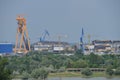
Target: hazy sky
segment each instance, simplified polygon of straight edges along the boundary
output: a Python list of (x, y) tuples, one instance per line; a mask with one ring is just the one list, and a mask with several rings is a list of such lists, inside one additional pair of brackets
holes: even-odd
[(51, 36), (55, 36), (52, 38), (46, 37), (46, 40), (57, 40), (56, 37), (56, 35), (68, 35), (68, 37), (67, 38), (63, 38), (61, 39), (62, 41), (75, 42), (79, 42), (80, 34), (81, 36), (81, 30), (83, 26), (85, 35), (91, 34), (92, 35), (92, 39), (99, 39), (103, 40), (103, 39), (107, 40), (111, 39), (112, 40), (120, 40), (120, 0), (0, 0), (0, 42), (15, 42), (16, 38), (16, 34), (17, 24), (16, 18), (18, 14), (24, 14), (27, 20), (27, 27), (30, 39), (32, 43), (38, 41), (40, 36), (44, 31), (46, 29), (48, 30)]

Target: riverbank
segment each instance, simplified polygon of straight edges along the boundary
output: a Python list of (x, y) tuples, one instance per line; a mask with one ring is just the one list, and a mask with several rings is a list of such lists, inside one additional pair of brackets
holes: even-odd
[[(119, 80), (118, 78), (120, 78), (120, 75), (119, 76), (113, 75), (112, 76), (107, 75), (105, 72), (93, 72), (93, 74), (91, 76), (85, 76), (81, 74), (80, 72), (59, 72), (59, 73), (49, 73), (49, 75), (48, 75), (48, 80), (53, 80), (54, 79), (54, 80), (56, 79), (59, 80), (60, 79), (60, 80), (69, 80), (69, 78), (73, 78), (73, 80), (75, 79), (75, 80), (83, 80), (83, 78), (86, 78), (89, 79), (90, 78), (90, 80), (91, 80), (91, 78), (95, 78), (95, 79), (92, 80), (96, 80), (96, 78), (103, 78), (103, 80), (109, 80), (109, 79), (112, 79), (113, 80), (113, 78), (115, 78), (115, 80)], [(12, 80), (16, 80), (17, 79), (17, 80), (22, 80), (22, 75), (16, 75), (16, 76), (14, 76), (14, 78)], [(67, 79), (66, 78), (67, 78)], [(107, 78), (107, 79), (106, 79)], [(117, 78), (117, 79), (116, 78)], [(101, 80), (101, 79), (100, 80)]]
[[(87, 77), (87, 76), (85, 76), (83, 75), (79, 72), (62, 72), (58, 73), (49, 73), (48, 77)], [(88, 76), (89, 77), (119, 77), (120, 79), (120, 75), (118, 76), (114, 75), (110, 76), (108, 75), (104, 72), (92, 72), (94, 73), (90, 76)]]

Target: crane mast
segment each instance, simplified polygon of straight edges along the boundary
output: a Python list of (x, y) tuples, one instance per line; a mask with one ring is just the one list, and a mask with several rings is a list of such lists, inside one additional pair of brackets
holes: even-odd
[(18, 21), (18, 25), (16, 37), (16, 42), (14, 52), (17, 53), (28, 53), (26, 52), (30, 51), (30, 39), (29, 41), (28, 33), (26, 25), (26, 19), (22, 16), (19, 15), (16, 19)]
[(46, 36), (49, 36), (50, 35), (48, 31), (46, 29), (43, 34), (40, 38), (40, 42), (46, 41), (45, 40)]

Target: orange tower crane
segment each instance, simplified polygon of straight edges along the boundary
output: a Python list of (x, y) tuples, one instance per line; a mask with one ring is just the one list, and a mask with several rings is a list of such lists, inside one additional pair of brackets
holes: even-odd
[(26, 19), (22, 16), (19, 15), (16, 19), (18, 22), (18, 26), (17, 30), (16, 39), (15, 50), (14, 48), (15, 53), (28, 53), (26, 52), (30, 51), (30, 41), (28, 35), (28, 33), (26, 25)]

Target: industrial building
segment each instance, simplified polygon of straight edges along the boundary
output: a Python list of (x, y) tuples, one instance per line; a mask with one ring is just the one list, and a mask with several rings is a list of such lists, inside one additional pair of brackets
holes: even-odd
[(34, 43), (34, 50), (37, 51), (44, 51), (53, 52), (66, 51), (74, 51), (74, 49), (69, 43), (65, 42), (49, 41), (41, 41)]
[(13, 44), (11, 43), (0, 43), (0, 54), (9, 54), (13, 52)]
[[(90, 44), (84, 44), (84, 53), (87, 54), (91, 54), (89, 53), (93, 52), (97, 54), (101, 54), (114, 53), (120, 53), (120, 41), (116, 41), (106, 40), (95, 40)], [(35, 43), (34, 42), (33, 49), (33, 50), (38, 51), (54, 52), (60, 52), (64, 51), (73, 52), (76, 50), (74, 46), (69, 44), (70, 43), (65, 42), (53, 41), (40, 41)]]
[(87, 44), (83, 45), (85, 46), (85, 51), (83, 51), (87, 54), (91, 54), (89, 53), (93, 52), (97, 54), (103, 53), (101, 54), (110, 53), (116, 53), (114, 54), (119, 53), (120, 53), (120, 41), (118, 40), (110, 41), (112, 40), (94, 40), (94, 42), (93, 40), (91, 44)]
[(92, 42), (94, 46), (94, 51), (97, 52), (111, 52), (112, 50), (112, 41), (110, 40), (96, 40), (92, 41)]
[(112, 46), (113, 50), (112, 48), (113, 52), (118, 53), (120, 53), (120, 41), (119, 40), (115, 40), (112, 42)]
[(85, 44), (85, 48), (84, 52), (85, 54), (89, 54), (93, 52), (94, 52), (95, 46), (92, 44)]

